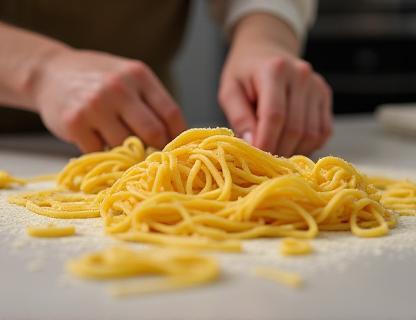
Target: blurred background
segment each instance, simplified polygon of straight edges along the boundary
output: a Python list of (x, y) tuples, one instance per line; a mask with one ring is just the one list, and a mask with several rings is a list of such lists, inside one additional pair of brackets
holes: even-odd
[[(372, 112), (379, 104), (391, 102), (407, 102), (416, 101), (416, 0), (319, 0), (318, 19), (308, 38), (304, 55), (320, 73), (324, 75), (334, 90), (334, 112), (339, 113), (353, 113)], [(226, 51), (226, 44), (221, 31), (210, 18), (205, 0), (195, 0), (185, 42), (174, 66), (174, 73), (178, 81), (178, 95), (190, 123), (194, 125), (224, 123), (224, 119), (218, 107), (216, 95), (220, 70)]]
[[(416, 0), (320, 0), (316, 24), (310, 32), (305, 48), (304, 56), (330, 83), (334, 92), (334, 110), (337, 114), (372, 112), (379, 104), (391, 102), (407, 102), (416, 101)], [(225, 119), (218, 105), (216, 97), (221, 68), (227, 51), (227, 42), (221, 29), (212, 19), (206, 0), (193, 0), (185, 39), (173, 65), (173, 72), (177, 82), (176, 95), (191, 126), (217, 125), (226, 125)], [(1, 125), (0, 131), (13, 131), (17, 124), (29, 131), (41, 129), (41, 121), (33, 121), (36, 115), (2, 108), (0, 112), (0, 117), (4, 119), (15, 119)]]

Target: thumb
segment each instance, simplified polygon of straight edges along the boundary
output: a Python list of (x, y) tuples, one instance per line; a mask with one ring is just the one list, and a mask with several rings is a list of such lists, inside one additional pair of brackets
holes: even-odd
[(226, 82), (221, 84), (219, 96), (219, 103), (236, 135), (252, 145), (254, 138), (254, 134), (256, 130), (256, 120), (254, 110), (252, 104), (248, 98), (247, 95), (242, 87), (236, 80), (232, 82)]

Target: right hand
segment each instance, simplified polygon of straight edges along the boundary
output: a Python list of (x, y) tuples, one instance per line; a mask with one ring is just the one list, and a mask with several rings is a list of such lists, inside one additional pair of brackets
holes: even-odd
[(142, 62), (99, 52), (67, 49), (52, 56), (40, 70), (38, 81), (35, 85), (35, 101), (36, 107), (48, 129), (61, 139), (75, 144), (84, 152), (90, 152), (102, 150), (106, 146), (113, 147), (119, 145), (130, 135), (138, 135), (146, 144), (160, 149), (182, 131), (186, 129), (185, 121), (178, 106), (151, 70)]

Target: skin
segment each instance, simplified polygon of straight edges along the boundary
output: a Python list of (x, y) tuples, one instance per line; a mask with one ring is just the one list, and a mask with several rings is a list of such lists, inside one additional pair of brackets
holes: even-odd
[(0, 74), (5, 76), (0, 77), (0, 102), (33, 111), (39, 113), (48, 129), (61, 139), (75, 144), (84, 152), (91, 152), (101, 150), (106, 146), (118, 146), (130, 135), (137, 135), (148, 145), (161, 149), (167, 143), (186, 128), (186, 123), (178, 106), (149, 67), (140, 61), (123, 58), (100, 52), (73, 49), (64, 44), (30, 32), (0, 24), (0, 42), (11, 44), (0, 48)]
[[(158, 79), (146, 65), (139, 61), (134, 61), (98, 52), (77, 51), (70, 50), (55, 55), (45, 68), (39, 85), (49, 90), (37, 90), (35, 97), (36, 104), (44, 122), (50, 130), (62, 139), (75, 143), (84, 151), (90, 151), (101, 150), (104, 145), (116, 146), (122, 143), (128, 136), (137, 135), (147, 144), (160, 149), (187, 127), (185, 121), (177, 105)], [(60, 70), (59, 74), (54, 70)]]
[[(84, 152), (98, 151), (107, 146), (118, 146), (128, 136), (137, 135), (148, 145), (161, 148), (186, 128), (185, 120), (178, 106), (149, 67), (142, 62), (95, 51), (78, 50), (41, 35), (0, 23), (0, 43), (10, 44), (0, 47), (0, 103), (38, 112), (49, 130), (60, 138), (76, 145)], [(298, 58), (299, 42), (289, 26), (273, 16), (266, 14), (256, 13), (241, 19), (232, 32), (231, 48), (222, 74), (219, 92), (219, 101), (232, 127), (238, 135), (262, 149), (279, 155), (288, 156), (296, 153), (308, 154), (322, 146), (331, 133), (331, 91), (321, 76), (315, 73), (309, 64)]]
[(251, 15), (241, 20), (234, 30), (231, 48), (222, 74), (219, 91), (219, 101), (233, 128), (239, 135), (263, 150), (286, 157), (296, 154), (309, 154), (323, 145), (331, 134), (332, 130), (331, 89), (322, 77), (314, 71), (311, 65), (298, 57), (299, 48), (300, 44), (292, 30), (283, 22), (270, 15), (261, 13)]

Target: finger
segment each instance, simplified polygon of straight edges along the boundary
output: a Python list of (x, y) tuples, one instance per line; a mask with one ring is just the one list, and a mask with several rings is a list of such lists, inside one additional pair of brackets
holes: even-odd
[(108, 146), (113, 147), (120, 145), (124, 142), (124, 140), (133, 134), (128, 127), (122, 121), (117, 114), (103, 114), (102, 118), (97, 119), (95, 126), (97, 130), (100, 134)]
[(186, 122), (178, 105), (174, 101), (157, 77), (153, 73), (151, 70), (143, 65), (139, 65), (140, 67), (136, 68), (135, 73), (138, 80), (138, 86), (141, 97), (146, 103), (162, 121), (166, 127), (170, 138), (173, 139), (180, 133), (186, 129)]
[(105, 144), (104, 143), (102, 139), (97, 132), (91, 129), (83, 128), (82, 128), (78, 131), (78, 135), (76, 138), (75, 142), (78, 148), (84, 153), (97, 152), (103, 150)]
[(256, 124), (255, 113), (254, 115), (253, 107), (245, 94), (243, 87), (239, 84), (237, 80), (224, 80), (221, 85), (219, 96), (219, 102), (228, 120), (236, 135), (244, 139), (249, 143), (253, 143), (253, 136), (255, 132)]
[(60, 137), (64, 140), (71, 143), (75, 144), (83, 153), (99, 151), (104, 148), (104, 143), (100, 137), (90, 124), (86, 121), (85, 113), (78, 109), (76, 110), (72, 109), (71, 112), (63, 113), (64, 128), (65, 134)]
[(323, 138), (321, 142), (318, 147), (318, 148), (322, 147), (332, 134), (333, 130), (333, 124), (332, 101), (332, 92), (330, 87), (320, 75), (318, 75), (323, 92), (323, 109), (321, 113), (321, 134)]
[(272, 64), (271, 64), (260, 73), (255, 81), (256, 89), (258, 92), (258, 96), (257, 119), (258, 119), (255, 137), (255, 145), (263, 150), (271, 152), (275, 152), (275, 148), (282, 132), (286, 115), (286, 105), (287, 101), (286, 97), (288, 77), (287, 78), (286, 64), (281, 60), (277, 60)]
[(292, 156), (300, 143), (304, 134), (306, 119), (306, 114), (309, 102), (307, 99), (310, 91), (311, 91), (311, 82), (310, 82), (312, 71), (310, 67), (306, 64), (301, 64), (298, 68), (289, 90), (289, 97), (286, 121), (281, 137), (276, 147), (277, 154), (281, 156), (288, 157)]
[(144, 102), (137, 97), (133, 103), (124, 107), (121, 111), (120, 116), (134, 134), (138, 136), (149, 146), (161, 149), (169, 142), (169, 136), (164, 124), (152, 111)]
[(321, 127), (322, 101), (320, 93), (316, 91), (316, 87), (313, 87), (308, 97), (309, 105), (307, 109), (305, 130), (301, 142), (298, 146), (296, 150), (297, 154), (309, 155), (318, 147), (320, 142), (322, 139), (321, 131)]

